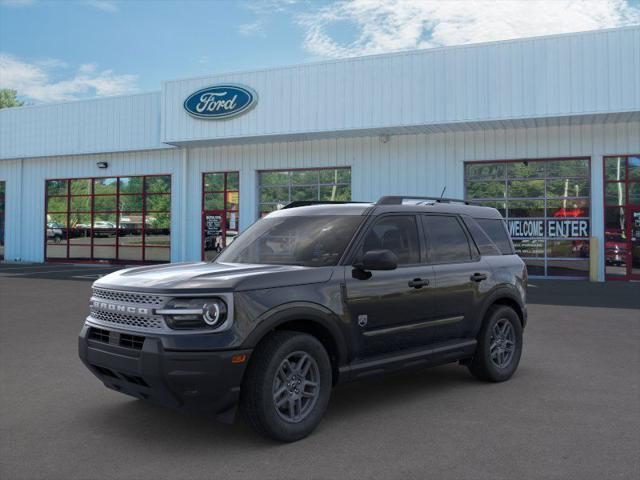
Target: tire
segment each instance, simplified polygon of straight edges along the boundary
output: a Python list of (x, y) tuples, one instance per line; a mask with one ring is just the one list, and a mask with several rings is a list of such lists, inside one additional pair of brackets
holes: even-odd
[[(498, 305), (490, 308), (487, 313), (479, 334), (477, 338), (477, 349), (468, 367), (471, 373), (481, 380), (493, 382), (501, 382), (510, 379), (518, 367), (522, 352), (522, 327), (519, 317), (513, 309), (507, 306)], [(511, 355), (507, 358), (510, 342), (512, 346)]]
[[(332, 367), (327, 352), (321, 343), (311, 335), (290, 331), (276, 331), (263, 340), (254, 351), (243, 382), (240, 401), (240, 408), (248, 424), (261, 435), (281, 442), (292, 442), (308, 436), (319, 424), (327, 408), (331, 393), (332, 383)], [(311, 383), (317, 383), (317, 387), (313, 387)], [(298, 371), (298, 365), (302, 370)]]

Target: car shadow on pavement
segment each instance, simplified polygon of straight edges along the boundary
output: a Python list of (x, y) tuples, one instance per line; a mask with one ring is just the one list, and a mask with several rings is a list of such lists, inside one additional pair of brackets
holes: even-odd
[[(87, 407), (84, 411), (87, 418), (96, 430), (121, 441), (124, 437), (137, 444), (158, 442), (156, 446), (173, 449), (189, 448), (196, 451), (200, 448), (205, 452), (222, 443), (227, 449), (235, 445), (243, 449), (251, 448), (260, 449), (281, 444), (260, 437), (251, 430), (238, 413), (234, 424), (224, 424), (201, 415), (181, 412), (150, 404), (140, 400), (123, 398), (105, 405)], [(473, 378), (464, 367), (450, 365), (430, 369), (418, 368), (376, 377), (338, 386), (333, 390), (330, 405), (318, 432), (333, 426), (337, 428), (346, 421), (356, 425), (366, 417), (374, 423), (376, 416), (386, 414), (394, 410), (402, 412), (408, 403), (414, 405), (430, 399), (435, 402), (438, 398), (448, 395), (452, 389), (460, 390), (476, 388), (484, 383)]]

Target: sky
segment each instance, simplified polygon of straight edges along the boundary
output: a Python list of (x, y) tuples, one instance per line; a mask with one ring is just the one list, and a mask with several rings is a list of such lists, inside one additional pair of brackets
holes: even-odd
[(421, 48), (429, 48), (640, 24), (640, 0), (240, 0), (0, 0), (0, 88), (13, 88), (28, 105), (159, 90), (164, 80), (288, 65), (322, 60)]

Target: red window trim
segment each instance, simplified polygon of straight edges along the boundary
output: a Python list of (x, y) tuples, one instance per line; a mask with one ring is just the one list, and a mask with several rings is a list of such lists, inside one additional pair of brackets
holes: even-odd
[[(169, 184), (172, 189), (172, 174), (152, 174), (148, 175), (122, 175), (98, 177), (50, 178), (45, 179), (44, 187), (45, 191), (44, 246), (44, 258), (46, 262), (57, 262), (66, 263), (70, 261), (84, 263), (104, 263), (125, 264), (165, 263), (165, 261), (146, 261), (146, 248), (162, 248), (170, 250), (171, 246), (151, 245), (146, 245), (146, 219), (147, 213), (166, 213), (171, 216), (171, 207), (168, 211), (160, 210), (146, 210), (146, 197), (156, 195), (169, 195), (173, 192), (159, 192), (147, 193), (145, 187), (147, 178), (164, 177), (169, 177)], [(129, 247), (120, 244), (119, 228), (114, 229), (115, 233), (114, 244), (102, 244), (106, 247), (116, 247), (116, 259), (103, 259), (94, 257), (94, 218), (96, 214), (116, 214), (116, 225), (118, 225), (120, 213), (140, 213), (142, 217), (142, 223), (140, 231), (141, 239), (141, 244)], [(47, 247), (48, 243), (47, 232), (47, 218), (48, 214), (66, 214), (66, 225), (63, 230), (67, 233), (66, 244), (66, 258), (52, 257), (47, 257)], [(142, 178), (142, 191), (138, 193), (124, 193), (123, 196), (142, 196), (142, 212), (123, 211), (119, 210), (120, 184), (121, 178)], [(91, 215), (91, 224), (89, 229), (91, 241), (89, 245), (73, 244), (69, 238), (69, 222), (71, 214), (78, 214)], [(116, 210), (102, 211), (95, 211), (95, 197), (116, 196)], [(95, 181), (101, 179), (115, 179), (116, 193), (94, 193), (95, 187)], [(71, 198), (86, 197), (91, 198), (91, 211), (71, 211)], [(71, 192), (71, 183), (75, 180), (90, 180), (91, 193), (74, 195)], [(142, 260), (120, 260), (119, 248), (140, 248)], [(70, 258), (70, 251), (72, 246), (79, 246), (90, 247), (90, 259), (78, 259)], [(49, 198), (63, 198), (67, 197), (67, 210), (58, 212), (50, 211), (48, 207)], [(48, 195), (48, 183), (53, 181), (66, 182), (66, 195), (57, 194)]]
[[(593, 230), (592, 185), (592, 177), (591, 172), (592, 160), (592, 156), (562, 156), (558, 157), (547, 157), (504, 159), (483, 160), (463, 161), (463, 182), (464, 196), (466, 199), (467, 172), (466, 165), (481, 164), (501, 164), (531, 162), (546, 162), (573, 160), (586, 160), (588, 164), (587, 176), (575, 176), (566, 178), (577, 178), (589, 180), (589, 195), (578, 197), (567, 197), (569, 198), (585, 200), (589, 200), (589, 215), (584, 217), (579, 217), (588, 219)], [(548, 274), (548, 265), (550, 261), (557, 260), (557, 258), (549, 257), (546, 251), (546, 242), (544, 256), (540, 257), (531, 257), (530, 260), (534, 262), (542, 262), (545, 273), (544, 278), (563, 278), (563, 276)], [(481, 179), (476, 181), (503, 181), (507, 183), (508, 179), (505, 171), (505, 177), (497, 179)], [(547, 176), (539, 178), (521, 179), (522, 180), (548, 180)], [(557, 200), (563, 197), (550, 197), (546, 196), (545, 200)], [(530, 199), (535, 201), (544, 197), (535, 197)], [(530, 259), (528, 257), (523, 257), (524, 262)], [(522, 240), (520, 237), (513, 240)], [(501, 201), (493, 199), (488, 201)], [(544, 241), (545, 237), (538, 239)], [(473, 202), (475, 199), (468, 199)], [(574, 261), (579, 261), (582, 259), (577, 259)], [(518, 200), (527, 200), (525, 199), (515, 199)], [(506, 201), (508, 197), (503, 198)], [(585, 278), (581, 276), (578, 278)]]
[[(606, 214), (607, 210), (612, 208), (616, 209), (625, 208), (625, 217), (627, 214), (627, 208), (631, 205), (629, 201), (629, 184), (640, 184), (640, 178), (636, 179), (629, 179), (628, 175), (629, 157), (640, 157), (640, 154), (613, 154), (611, 155), (604, 155), (602, 161), (603, 171), (602, 169), (603, 187), (603, 196), (602, 200), (603, 204), (603, 232), (606, 236)], [(610, 180), (606, 178), (606, 160), (612, 158), (618, 158), (622, 156), (625, 160), (624, 164), (625, 168), (625, 179), (620, 181), (616, 180)], [(608, 184), (616, 184), (620, 183), (625, 185), (625, 204), (621, 205), (611, 205), (606, 203), (606, 188)], [(607, 275), (606, 266), (605, 262), (605, 281), (629, 281), (636, 278), (635, 276), (629, 274), (628, 269), (624, 276), (613, 276)], [(606, 237), (602, 246), (606, 248)]]
[[(224, 211), (226, 220), (226, 214), (231, 213), (236, 213), (239, 217), (240, 194), (240, 170), (228, 170), (226, 171), (207, 171), (201, 173), (201, 230), (200, 234), (201, 238), (201, 260), (205, 261), (204, 217), (205, 212), (216, 211)], [(205, 176), (212, 174), (224, 174), (224, 190), (206, 190)], [(212, 193), (223, 193), (223, 208), (215, 210), (205, 209), (205, 195)], [(229, 193), (238, 193), (238, 207), (234, 209), (228, 209), (227, 197)], [(238, 175), (238, 189), (227, 190), (228, 180), (228, 175), (234, 173)], [(223, 225), (224, 241), (226, 247), (226, 225)]]

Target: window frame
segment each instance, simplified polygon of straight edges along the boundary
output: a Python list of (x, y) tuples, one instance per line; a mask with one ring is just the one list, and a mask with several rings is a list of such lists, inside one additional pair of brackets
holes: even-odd
[(6, 203), (6, 188), (7, 183), (3, 178), (0, 182), (0, 244), (2, 247), (2, 252), (0, 252), (0, 261), (5, 259), (6, 241)]
[[(424, 232), (424, 238), (426, 250), (426, 265), (446, 265), (453, 264), (476, 263), (481, 260), (481, 255), (477, 246), (464, 221), (459, 214), (449, 214), (425, 213), (420, 215), (421, 218), (420, 223)], [(455, 219), (461, 228), (466, 239), (469, 250), (469, 259), (454, 261), (446, 261), (436, 262), (433, 258), (433, 252), (431, 248), (433, 241), (426, 224), (426, 217), (446, 217)]]
[[(291, 197), (292, 187), (317, 187), (318, 193), (316, 200), (320, 200), (321, 187), (326, 186), (347, 186), (352, 189), (352, 167), (348, 165), (346, 166), (335, 166), (323, 167), (301, 168), (265, 169), (256, 171), (257, 179), (256, 185), (257, 191), (257, 218), (262, 218), (262, 205), (271, 206), (278, 206), (278, 202), (261, 202), (261, 192), (263, 188), (288, 188), (288, 203), (292, 202)], [(298, 172), (319, 172), (329, 170), (349, 170), (349, 183), (340, 182), (333, 183), (322, 183), (320, 180), (320, 174), (318, 173), (318, 182), (314, 184), (292, 184), (290, 175), (289, 174), (287, 184), (262, 185), (261, 180), (261, 175), (267, 173)]]
[[(133, 174), (119, 175), (72, 177), (66, 178), (45, 178), (44, 183), (44, 194), (43, 257), (45, 262), (58, 263), (98, 263), (121, 264), (154, 264), (171, 262), (172, 230), (171, 224), (172, 214), (173, 176), (169, 173), (137, 175)], [(105, 244), (98, 244), (96, 248), (105, 247), (113, 247), (115, 251), (115, 258), (103, 258), (94, 256), (95, 242), (94, 226), (96, 221), (96, 215), (115, 215), (115, 223), (113, 243)], [(66, 215), (66, 223), (63, 229), (66, 235), (65, 241), (66, 253), (65, 257), (47, 257), (48, 236), (48, 218), (50, 214)], [(169, 215), (169, 245), (147, 245), (146, 234), (147, 230), (153, 231), (158, 228), (147, 227), (146, 220), (149, 213), (160, 213)], [(141, 213), (140, 244), (130, 247), (120, 244), (120, 222), (121, 214)], [(88, 244), (73, 244), (70, 240), (69, 233), (72, 229), (70, 225), (70, 219), (72, 214), (86, 215), (90, 217), (89, 236), (90, 240)], [(148, 193), (146, 184), (148, 178), (169, 177), (169, 191)], [(148, 196), (168, 196), (170, 200), (169, 210), (147, 210), (147, 200)], [(120, 193), (121, 180), (126, 178), (142, 178), (142, 187), (139, 193)], [(143, 199), (140, 212), (127, 210), (121, 210), (121, 204), (120, 200), (122, 196), (139, 196)], [(95, 210), (95, 197), (116, 197), (115, 210)], [(115, 179), (115, 193), (95, 193), (96, 180)], [(71, 189), (72, 181), (87, 180), (91, 183), (89, 194), (72, 194)], [(71, 211), (71, 204), (72, 198), (85, 197), (91, 201), (89, 210)], [(66, 198), (66, 211), (60, 212), (49, 212), (49, 198)], [(147, 260), (147, 249), (164, 249), (169, 251), (168, 260)], [(141, 253), (139, 260), (120, 259), (120, 248), (129, 249), (139, 249)], [(49, 195), (48, 190), (49, 182), (66, 182), (65, 193)], [(89, 258), (74, 258), (70, 256), (72, 246), (89, 248)]]
[[(541, 220), (545, 221), (556, 218), (550, 215), (549, 203), (557, 200), (578, 201), (586, 201), (589, 209), (588, 215), (576, 217), (559, 217), (563, 218), (586, 219), (589, 223), (589, 233), (591, 237), (593, 230), (593, 193), (592, 164), (593, 160), (591, 156), (561, 156), (557, 157), (504, 159), (496, 160), (464, 161), (464, 193), (465, 199), (473, 203), (483, 204), (488, 203), (504, 204), (504, 221), (513, 220)], [(532, 262), (539, 268), (538, 262), (541, 262), (542, 274), (531, 274), (531, 276), (541, 278), (568, 278), (563, 275), (548, 275), (548, 265), (550, 261), (584, 262), (585, 258), (573, 257), (549, 257), (547, 243), (556, 240), (588, 241), (588, 237), (584, 238), (571, 237), (551, 238), (547, 236), (537, 237), (513, 237), (509, 234), (514, 250), (514, 254), (518, 254), (516, 244), (521, 241), (538, 240), (542, 242), (542, 255), (522, 257), (525, 263)], [(547, 195), (547, 181), (563, 178), (574, 180), (587, 180), (590, 193), (586, 196), (575, 196), (559, 197)], [(544, 180), (544, 189), (542, 197), (509, 197), (507, 188), (508, 182), (514, 180)], [(504, 197), (498, 197), (468, 198), (468, 186), (471, 182), (499, 182), (504, 184)], [(533, 217), (511, 216), (509, 202), (516, 201), (543, 200), (545, 215)], [(577, 160), (586, 161), (586, 170), (585, 175), (571, 175), (564, 177), (554, 175), (549, 172), (549, 165), (553, 162), (570, 161)], [(520, 163), (524, 162), (539, 162), (544, 165), (541, 175), (531, 177), (509, 176), (509, 164)], [(504, 165), (504, 171), (499, 177), (469, 179), (468, 166), (479, 165)], [(581, 279), (588, 278), (588, 276), (574, 275), (569, 277)], [(613, 157), (622, 155), (610, 155)]]
[[(630, 194), (630, 185), (640, 185), (640, 177), (631, 179), (629, 175), (629, 159), (632, 157), (640, 157), (640, 153), (635, 154), (615, 154), (603, 155), (602, 160), (602, 165), (603, 195), (602, 200), (603, 210), (602, 214), (603, 220), (603, 246), (606, 250), (606, 234), (607, 211), (617, 209), (623, 209), (625, 222), (625, 231), (631, 226), (628, 225), (629, 211), (640, 208), (640, 203), (636, 204), (630, 203), (629, 192)], [(624, 157), (624, 168), (625, 174), (623, 180), (615, 180), (607, 179), (606, 174), (606, 164), (608, 159), (617, 158)], [(607, 204), (607, 186), (611, 184), (623, 184), (625, 189), (624, 197), (625, 203), (620, 205)], [(626, 265), (626, 271), (625, 275), (615, 275), (607, 273), (606, 254), (605, 250), (603, 262), (604, 262), (604, 273), (606, 281), (627, 281), (640, 279), (640, 276), (633, 274), (629, 264)], [(628, 236), (626, 243), (627, 247), (631, 245), (631, 240)], [(628, 254), (629, 258), (632, 255)]]
[[(205, 219), (207, 212), (223, 212), (224, 220), (222, 227), (223, 245), (223, 250), (228, 245), (227, 238), (227, 230), (226, 223), (228, 219), (228, 214), (236, 213), (236, 217), (238, 236), (240, 233), (240, 170), (223, 170), (221, 171), (205, 171), (201, 172), (201, 224), (200, 228), (201, 246), (201, 261), (207, 261), (206, 256)], [(206, 184), (206, 175), (219, 174), (224, 175), (223, 180), (223, 190), (207, 189)], [(223, 209), (212, 209), (206, 208), (206, 195), (212, 193), (223, 195)], [(228, 199), (227, 197), (229, 193), (237, 193), (237, 201), (236, 208), (230, 209), (228, 205)], [(228, 189), (229, 178), (229, 174), (236, 174), (238, 178), (238, 182), (237, 189)], [(213, 261), (217, 256), (208, 261)]]
[(357, 260), (358, 253), (362, 247), (366, 237), (380, 219), (394, 216), (413, 217), (415, 222), (418, 239), (418, 263), (404, 264), (398, 264), (397, 268), (403, 268), (420, 266), (425, 265), (426, 257), (426, 245), (423, 236), (423, 232), (421, 222), (417, 218), (419, 214), (412, 212), (391, 212), (378, 215), (370, 215), (367, 220), (360, 225), (359, 229), (355, 232), (353, 241), (347, 246), (343, 260), (337, 263), (338, 265), (345, 266), (352, 266)]

